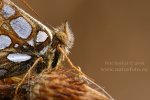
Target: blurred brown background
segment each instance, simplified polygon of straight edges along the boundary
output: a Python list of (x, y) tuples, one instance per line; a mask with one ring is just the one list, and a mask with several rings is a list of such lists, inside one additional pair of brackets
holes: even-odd
[[(35, 10), (45, 20), (50, 24), (54, 26), (58, 26), (67, 19), (70, 23), (75, 36), (75, 43), (70, 56), (72, 60), (75, 64), (80, 66), (85, 73), (92, 78), (95, 79), (98, 84), (106, 89), (106, 91), (112, 95), (116, 100), (150, 100), (150, 74), (149, 70), (150, 60), (150, 1), (148, 0), (28, 0), (29, 3)], [(128, 68), (132, 67), (137, 68), (143, 68), (147, 70), (145, 71), (102, 71), (102, 69), (107, 67), (112, 68)], [(145, 63), (142, 65), (134, 66), (123, 64), (119, 65), (120, 62), (126, 63), (130, 62), (135, 63)], [(15, 0), (18, 4), (25, 8), (25, 6)]]

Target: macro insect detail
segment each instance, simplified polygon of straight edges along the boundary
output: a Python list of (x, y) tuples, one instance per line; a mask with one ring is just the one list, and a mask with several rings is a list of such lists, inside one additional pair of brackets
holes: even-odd
[(74, 39), (73, 36), (72, 32), (70, 29), (68, 22), (66, 22), (59, 27), (57, 28), (52, 28), (50, 29), (21, 9), (12, 2), (9, 0), (0, 0), (0, 79), (3, 79), (9, 77), (20, 75), (26, 73), (30, 67), (32, 67), (35, 61), (40, 57), (42, 57), (43, 61), (37, 63), (35, 69), (34, 67), (35, 73), (39, 73), (45, 68), (49, 67), (53, 68), (57, 66), (61, 60), (62, 56), (61, 52), (57, 49), (58, 46), (62, 48), (63, 48), (66, 53), (69, 53), (69, 49), (72, 47)]

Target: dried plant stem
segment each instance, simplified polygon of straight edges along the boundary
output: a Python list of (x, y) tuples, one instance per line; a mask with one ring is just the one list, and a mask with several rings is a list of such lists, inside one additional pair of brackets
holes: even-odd
[(25, 80), (25, 81), (21, 86), (18, 91), (18, 93), (17, 98), (15, 95), (15, 91), (17, 84), (12, 82), (6, 84), (6, 82), (1, 82), (0, 89), (0, 100), (3, 100), (7, 98), (11, 99), (14, 98), (17, 100), (51, 100), (55, 99), (62, 100), (111, 100), (111, 98), (107, 95), (100, 91), (96, 91), (98, 90), (95, 88), (90, 87), (86, 79), (85, 81), (82, 76), (78, 75), (77, 76), (76, 70), (72, 69), (69, 68), (71, 67), (63, 66), (59, 66), (59, 68), (55, 70), (45, 69), (42, 73), (35, 77), (32, 77), (31, 80)]
[[(59, 48), (59, 49), (66, 59), (70, 66), (69, 67), (65, 66), (62, 65), (55, 69), (51, 69), (49, 68), (42, 71), (43, 72), (38, 75), (34, 76), (31, 75), (29, 79), (27, 81), (26, 79), (29, 75), (37, 63), (42, 60), (41, 58), (37, 59), (35, 63), (33, 65), (29, 70), (28, 72), (24, 77), (22, 81), (18, 86), (17, 83), (10, 79), (7, 80), (9, 81), (0, 81), (0, 100), (12, 99), (19, 100), (65, 100), (113, 100), (111, 96), (102, 88), (94, 82), (89, 79), (82, 71), (75, 66), (73, 64), (69, 58), (64, 52), (63, 49)], [(96, 87), (97, 88), (93, 88), (92, 85)], [(16, 91), (14, 90), (17, 90), (17, 97), (16, 95)]]
[(42, 73), (40, 75), (36, 80), (36, 86), (35, 84), (32, 88), (32, 97), (30, 98), (37, 100), (45, 99), (46, 100), (56, 99), (61, 100), (110, 100), (112, 99), (108, 97), (103, 93), (91, 88), (88, 84), (86, 80), (82, 79), (83, 78), (74, 74), (76, 70), (68, 68), (69, 67), (60, 67), (59, 69), (50, 71), (51, 70), (46, 70)]

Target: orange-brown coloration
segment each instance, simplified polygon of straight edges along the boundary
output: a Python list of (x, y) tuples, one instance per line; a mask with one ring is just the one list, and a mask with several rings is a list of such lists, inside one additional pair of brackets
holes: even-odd
[[(54, 67), (61, 62), (62, 55), (60, 51), (56, 48), (59, 46), (64, 49), (67, 54), (68, 54), (70, 48), (72, 47), (73, 43), (73, 36), (69, 27), (69, 26), (68, 22), (65, 22), (61, 27), (55, 28), (50, 29), (21, 9), (12, 2), (9, 0), (2, 0), (2, 5), (3, 5), (0, 9), (0, 32), (1, 40), (4, 42), (0, 42), (0, 71), (4, 72), (0, 75), (0, 79), (19, 75), (24, 73), (28, 71), (29, 68), (33, 65), (36, 60), (37, 59), (41, 57), (43, 58), (43, 62), (38, 63), (35, 69), (38, 73), (39, 72), (44, 68), (49, 67)], [(43, 33), (41, 33), (43, 37), (41, 38), (41, 34), (39, 38), (37, 33), (41, 31), (45, 33)], [(2, 36), (8, 37), (9, 38), (9, 44), (5, 42), (8, 42), (7, 38), (3, 38)], [(37, 40), (38, 39), (42, 39), (38, 41), (43, 41), (41, 42), (37, 42)], [(1, 56), (2, 53), (5, 53), (5, 55)], [(43, 34), (46, 33), (47, 34), (46, 36)], [(13, 56), (7, 56), (11, 54)], [(18, 55), (19, 53), (19, 59), (18, 57), (17, 59)], [(31, 57), (30, 59), (27, 57)]]
[[(9, 72), (5, 73), (3, 74), (5, 75), (0, 75), (0, 79), (2, 78), (14, 76), (18, 75), (27, 71), (28, 67), (31, 67), (34, 62), (34, 60), (38, 58), (39, 56), (39, 54), (38, 53), (46, 46), (51, 44), (52, 35), (47, 28), (47, 27), (42, 24), (38, 21), (22, 10), (9, 0), (1, 0), (0, 3), (0, 36), (2, 35), (7, 36), (11, 39), (11, 43), (8, 47), (4, 46), (7, 44), (1, 44), (4, 42), (0, 42), (0, 47), (2, 48), (2, 46), (6, 48), (3, 49), (0, 49), (0, 70), (5, 70)], [(18, 26), (21, 30), (17, 31), (20, 32), (25, 30), (29, 30), (26, 24), (25, 26), (24, 24), (25, 28), (21, 26), (21, 22), (15, 22), (18, 24), (13, 24), (14, 28), (13, 29), (11, 24), (10, 24), (12, 20), (19, 18), (19, 17), (24, 18), (24, 20), (28, 22), (31, 27), (31, 32), (27, 38), (21, 38), (18, 34), (14, 29), (18, 30), (17, 29)], [(32, 57), (31, 61), (29, 61), (18, 63), (20, 62), (16, 63), (8, 60), (7, 57), (10, 53), (19, 53), (26, 54), (32, 56)], [(40, 43), (36, 43), (36, 41), (37, 33), (40, 31), (44, 31), (48, 36), (48, 37), (44, 42)], [(33, 39), (34, 46), (31, 46), (28, 42)], [(45, 61), (43, 64), (39, 64), (44, 66), (42, 67), (46, 67), (46, 63), (49, 61)], [(16, 13), (12, 14), (11, 10), (14, 10), (15, 12)], [(7, 42), (6, 39), (5, 39), (0, 40), (0, 41), (4, 41)], [(4, 9), (4, 5), (8, 7)], [(5, 17), (4, 14), (7, 16), (9, 15), (9, 17)], [(17, 43), (18, 47), (15, 47)], [(46, 57), (45, 59), (50, 59)], [(23, 71), (21, 73), (21, 70), (25, 70)], [(23, 35), (24, 37), (24, 34), (20, 34)], [(2, 11), (3, 9), (3, 13)], [(45, 52), (47, 52), (46, 50)], [(15, 59), (17, 59), (16, 57)], [(20, 68), (21, 67), (23, 68)]]

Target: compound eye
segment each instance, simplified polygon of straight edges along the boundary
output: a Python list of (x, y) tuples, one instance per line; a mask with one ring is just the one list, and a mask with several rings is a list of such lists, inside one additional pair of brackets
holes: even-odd
[(65, 45), (67, 45), (67, 41), (68, 39), (67, 35), (63, 32), (58, 32), (56, 35), (56, 36), (60, 41), (62, 43)]

